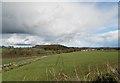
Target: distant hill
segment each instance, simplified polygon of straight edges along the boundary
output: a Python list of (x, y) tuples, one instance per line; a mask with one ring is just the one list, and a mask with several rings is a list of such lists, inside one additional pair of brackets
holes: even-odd
[(55, 50), (53, 51), (62, 50), (70, 50), (74, 51), (72, 50), (76, 51), (89, 50), (94, 49), (99, 50), (103, 50), (101, 49), (105, 50), (109, 50), (114, 49), (115, 50), (119, 50), (119, 48), (115, 47), (68, 47), (63, 45), (57, 44), (52, 44), (50, 45), (36, 45), (32, 48), (40, 48), (46, 50)]
[(35, 48), (39, 48), (47, 50), (56, 50), (54, 51), (59, 50), (63, 50), (70, 49), (66, 46), (55, 44), (51, 44), (53, 45), (37, 45), (33, 47)]
[(53, 54), (68, 53), (78, 51), (96, 51), (94, 50), (99, 51), (113, 51), (120, 50), (119, 48), (103, 47), (94, 48), (88, 47), (80, 47), (82, 48), (76, 47), (68, 47), (63, 45), (53, 44), (51, 45), (36, 45), (32, 47), (27, 47), (21, 48), (23, 47), (17, 47), (17, 48), (13, 46), (7, 46), (9, 47), (4, 46), (0, 47), (2, 51), (2, 57), (8, 57), (6, 58), (10, 57), (8, 58), (15, 57), (23, 57), (23, 56), (25, 57), (28, 56), (26, 57), (31, 56), (42, 56), (46, 55), (44, 56), (48, 55)]

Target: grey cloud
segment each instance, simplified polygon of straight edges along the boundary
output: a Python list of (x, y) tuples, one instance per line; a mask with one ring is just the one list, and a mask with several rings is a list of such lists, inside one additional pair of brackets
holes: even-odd
[[(2, 33), (18, 33), (25, 34), (23, 33), (28, 34), (32, 34), (44, 36), (49, 36), (53, 34), (49, 32), (50, 25), (49, 27), (50, 22), (52, 22), (55, 18), (51, 16), (52, 17), (51, 19), (48, 12), (47, 18), (43, 15), (45, 14), (42, 14), (43, 9), (44, 9), (46, 10), (43, 11), (48, 11), (50, 9), (46, 9), (46, 8), (46, 7), (40, 10), (42, 11), (38, 12), (39, 10), (39, 8), (35, 8), (37, 7), (35, 6), (37, 3), (36, 4), (32, 3), (33, 4), (29, 3), (3, 3), (2, 11), (3, 15), (2, 18), (3, 16), (2, 25), (3, 25), (2, 28)], [(34, 8), (38, 10), (36, 11), (34, 11)], [(41, 5), (42, 5), (42, 3), (40, 4), (37, 6)], [(43, 7), (45, 6), (40, 6)], [(14, 7), (15, 6), (17, 7)]]
[[(96, 10), (92, 4), (92, 3), (86, 5), (88, 6), (87, 8), (85, 3), (85, 5), (81, 3), (82, 4), (74, 3), (53, 3), (3, 3), (2, 11), (3, 15), (3, 33), (23, 33), (40, 35), (49, 36), (57, 36), (62, 35), (66, 33), (70, 34), (74, 32), (74, 33), (88, 30), (86, 31), (96, 30), (96, 26), (97, 27), (100, 29), (99, 27), (104, 26), (104, 21), (105, 20), (106, 21), (110, 19), (115, 15), (116, 15), (116, 12), (106, 16), (107, 13), (104, 11), (96, 11)], [(99, 16), (101, 17), (98, 22), (97, 20)], [(113, 7), (113, 12), (116, 11)], [(112, 11), (108, 10), (107, 9), (108, 13)], [(89, 13), (89, 15), (86, 15), (86, 13)], [(108, 18), (105, 17), (109, 16), (108, 17)], [(104, 20), (102, 19), (104, 18)]]
[[(75, 44), (73, 43), (69, 43), (71, 39), (74, 43), (75, 40), (78, 44), (79, 43), (87, 44), (83, 42), (80, 42), (80, 38), (81, 39), (87, 36), (81, 35), (77, 35), (80, 34), (89, 32), (94, 31), (94, 32), (98, 30), (103, 29), (108, 26), (114, 26), (117, 20), (112, 18), (117, 15), (117, 8), (115, 7), (105, 10), (100, 10), (95, 8), (95, 3), (88, 4), (80, 3), (3, 3), (2, 12), (3, 17), (2, 24), (2, 33), (4, 34), (8, 33), (15, 34), (13, 33), (20, 34), (28, 34), (34, 36), (40, 36), (36, 38), (35, 37), (35, 41), (33, 37), (31, 38), (34, 40), (27, 39), (27, 36), (25, 40), (27, 41), (23, 41), (19, 42), (22, 38), (18, 38), (19, 40), (19, 41), (15, 40), (18, 43), (22, 43), (26, 42), (28, 44), (39, 43), (59, 43), (66, 44), (64, 43)], [(13, 38), (11, 39), (14, 40)]]

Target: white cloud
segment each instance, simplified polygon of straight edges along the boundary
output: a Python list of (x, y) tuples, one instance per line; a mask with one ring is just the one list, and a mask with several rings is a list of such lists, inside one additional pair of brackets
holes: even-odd
[(112, 31), (102, 34), (102, 36), (106, 37), (106, 39), (108, 42), (111, 41), (115, 40), (118, 41), (118, 30), (114, 31)]
[(95, 47), (98, 46), (98, 47), (101, 46), (105, 47), (103, 46), (118, 46), (118, 30), (114, 31), (112, 31), (104, 33), (98, 34), (85, 34), (87, 33), (75, 35), (74, 38), (70, 39), (70, 41), (66, 41), (60, 42), (61, 44), (69, 46), (80, 46), (81, 47), (82, 45), (82, 47), (87, 46), (87, 47), (92, 46), (92, 47), (95, 46)]
[[(117, 43), (118, 42), (116, 42), (112, 44), (112, 42), (117, 41), (117, 35), (118, 37), (117, 31), (113, 31), (101, 34), (89, 34), (92, 32), (98, 32), (96, 31), (107, 29), (111, 27), (117, 27), (118, 20), (117, 19), (118, 10), (117, 5), (112, 5), (112, 7), (105, 8), (101, 8), (96, 5), (99, 3), (57, 3), (53, 2), (55, 3), (3, 3), (3, 32), (6, 33), (16, 33), (11, 36), (11, 37), (7, 39), (3, 39), (3, 42), (7, 44), (17, 44), (21, 43), (28, 44), (43, 44), (58, 43), (69, 46), (105, 46), (105, 44), (107, 44), (106, 46), (112, 46)], [(21, 34), (16, 34), (19, 33)]]
[(118, 40), (118, 31), (116, 30), (117, 31), (112, 31), (100, 34), (91, 34), (93, 35), (84, 33), (80, 34), (75, 34), (73, 38), (73, 36), (70, 35), (73, 35), (74, 34), (69, 35), (69, 36), (65, 36), (65, 35), (56, 39), (53, 41), (46, 41), (46, 39), (39, 36), (35, 36), (23, 34), (14, 34), (10, 37), (6, 39), (1, 40), (5, 43), (3, 44), (8, 44), (8, 43), (12, 45), (15, 44), (34, 44), (32, 45), (41, 44), (51, 44), (56, 43), (68, 46), (84, 47), (87, 46), (85, 47), (94, 46), (117, 46)]
[(37, 36), (35, 36), (24, 34), (12, 34), (9, 38), (5, 39), (2, 40), (4, 44), (12, 45), (17, 44), (43, 44), (43, 41), (42, 43), (43, 39)]

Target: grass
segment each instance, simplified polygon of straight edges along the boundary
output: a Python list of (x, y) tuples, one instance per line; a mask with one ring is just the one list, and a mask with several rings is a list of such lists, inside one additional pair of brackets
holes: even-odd
[(19, 58), (3, 58), (2, 60), (2, 64), (7, 64), (12, 62), (16, 62), (29, 59), (34, 58), (32, 57), (23, 57)]
[[(94, 51), (96, 52), (91, 51), (93, 52), (78, 52), (68, 53), (58, 54), (52, 55), (37, 61), (30, 64), (19, 67), (6, 72), (3, 72), (3, 81), (26, 81), (49, 80), (54, 80), (58, 79), (62, 76), (69, 80), (78, 80), (78, 77), (81, 80), (87, 80), (85, 76), (87, 76), (90, 71), (92, 73), (91, 76), (91, 77), (95, 77), (94, 72), (98, 69), (99, 71), (106, 72), (107, 69), (106, 64), (109, 64), (111, 67), (116, 68), (117, 68), (118, 58), (118, 52), (100, 52)], [(63, 78), (62, 80), (64, 80)]]

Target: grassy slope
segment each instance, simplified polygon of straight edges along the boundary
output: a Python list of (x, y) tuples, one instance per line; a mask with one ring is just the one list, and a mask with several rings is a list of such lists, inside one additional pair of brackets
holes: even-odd
[[(58, 60), (59, 54), (50, 56), (47, 57), (35, 62), (31, 64), (26, 65), (12, 70), (7, 72), (3, 72), (3, 80), (45, 80), (47, 79), (46, 72), (47, 72), (53, 68), (54, 68), (55, 72), (59, 72), (61, 69), (62, 67), (64, 71), (68, 76), (71, 76), (74, 80), (75, 76), (74, 67), (74, 64), (76, 68), (79, 75), (82, 76), (83, 74), (87, 74), (89, 64), (91, 66), (91, 70), (94, 70), (96, 67), (96, 65), (99, 65), (99, 69), (102, 70), (104, 70), (104, 66), (106, 66), (104, 64), (108, 62), (113, 66), (115, 66), (114, 64), (118, 65), (117, 64), (118, 54), (117, 52), (76, 52), (72, 53), (66, 53), (60, 54), (61, 56)], [(48, 72), (48, 76), (50, 76), (48, 80), (51, 80), (52, 79), (49, 73)], [(56, 62), (58, 62), (57, 66), (56, 64), (55, 66)]]

